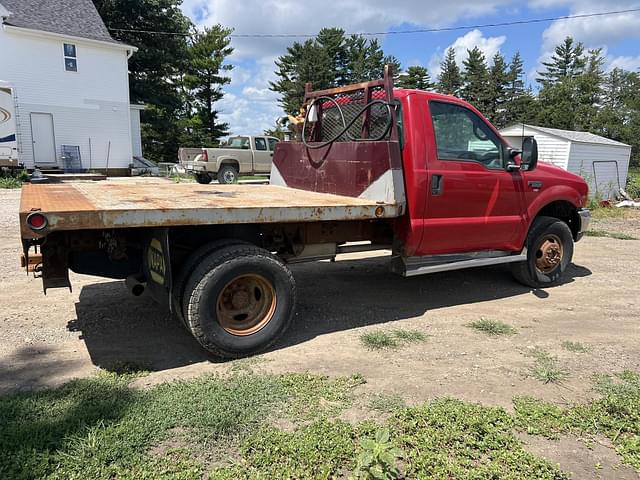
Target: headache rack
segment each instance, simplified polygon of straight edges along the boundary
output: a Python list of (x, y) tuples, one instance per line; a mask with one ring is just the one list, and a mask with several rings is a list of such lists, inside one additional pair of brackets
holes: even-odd
[(313, 91), (311, 82), (305, 85), (304, 105), (308, 109), (302, 134), (303, 140), (312, 148), (314, 143), (374, 140), (397, 140), (396, 115), (393, 94), (393, 76), (391, 67), (387, 65), (384, 70), (384, 78), (371, 81), (323, 90)]
[(404, 211), (405, 195), (401, 154), (396, 117), (398, 104), (393, 95), (393, 77), (391, 68), (386, 65), (383, 79), (323, 90), (313, 91), (311, 84), (306, 84), (305, 99), (306, 117), (300, 141), (280, 142), (275, 150), (271, 175), (272, 184), (321, 193), (327, 193), (355, 197), (399, 206), (400, 212)]

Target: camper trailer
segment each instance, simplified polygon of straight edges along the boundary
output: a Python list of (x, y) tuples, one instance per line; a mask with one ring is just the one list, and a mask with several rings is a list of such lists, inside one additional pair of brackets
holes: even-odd
[(13, 90), (7, 83), (0, 82), (0, 167), (5, 168), (14, 168), (18, 167), (18, 154), (16, 128), (15, 109)]

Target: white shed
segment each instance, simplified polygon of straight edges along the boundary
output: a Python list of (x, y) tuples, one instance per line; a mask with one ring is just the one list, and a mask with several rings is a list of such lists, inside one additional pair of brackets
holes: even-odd
[(589, 183), (591, 196), (598, 196), (604, 198), (610, 198), (616, 193), (618, 189), (625, 186), (627, 177), (631, 150), (631, 146), (592, 133), (563, 130), (529, 125), (517, 124), (500, 130), (503, 137), (515, 148), (521, 148), (523, 137), (534, 137), (538, 145), (540, 160), (552, 164), (581, 176)]

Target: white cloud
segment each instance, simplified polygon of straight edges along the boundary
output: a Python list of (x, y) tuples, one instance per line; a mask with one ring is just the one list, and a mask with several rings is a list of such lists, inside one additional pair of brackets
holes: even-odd
[[(555, 21), (543, 32), (538, 69), (542, 68), (541, 63), (548, 60), (552, 55), (555, 47), (562, 42), (569, 36), (582, 43), (588, 48), (605, 48), (610, 47), (623, 40), (640, 38), (640, 15), (636, 13), (623, 13), (611, 15), (568, 19)], [(596, 0), (532, 0), (529, 5), (535, 8), (542, 8), (564, 6), (569, 7), (569, 15), (578, 15), (602, 12), (626, 10), (638, 6), (637, 0), (619, 0), (612, 2), (604, 2)], [(631, 66), (634, 62), (627, 61)]]
[(640, 70), (640, 56), (621, 56), (610, 59), (607, 65), (607, 70), (612, 70), (615, 68), (621, 68), (630, 71), (636, 71)]
[[(340, 27), (349, 33), (368, 32), (384, 32), (395, 26), (405, 24), (433, 27), (447, 26), (459, 21), (494, 14), (513, 4), (517, 0), (459, 0), (455, 2), (443, 2), (439, 0), (398, 0), (391, 6), (387, 0), (352, 0), (313, 2), (298, 0), (184, 0), (181, 9), (201, 27), (218, 23), (233, 28), (236, 34), (289, 34), (293, 33), (314, 34), (327, 25)], [(305, 40), (301, 38), (235, 38), (231, 42), (235, 50), (230, 60), (237, 67), (231, 72), (232, 82), (224, 99), (216, 105), (222, 121), (228, 122), (233, 133), (260, 133), (266, 128), (270, 128), (282, 113), (275, 94), (269, 90), (269, 81), (274, 81), (274, 59), (285, 52), (287, 47), (295, 40)], [(484, 39), (481, 34), (473, 38), (465, 36), (470, 46), (474, 38), (478, 40), (485, 53), (491, 56), (504, 40)]]
[(257, 135), (262, 134), (264, 129), (274, 126), (276, 119), (282, 116), (282, 112), (276, 101), (268, 102), (255, 102), (250, 95), (246, 96), (239, 96), (232, 93), (227, 93), (221, 101), (217, 102), (216, 108), (219, 112), (219, 121), (229, 123), (230, 127), (230, 134), (238, 134)]
[(489, 64), (491, 64), (492, 57), (498, 52), (506, 40), (506, 36), (492, 37), (484, 37), (483, 33), (479, 30), (475, 29), (458, 38), (447, 48), (434, 54), (429, 61), (429, 71), (432, 78), (436, 79), (440, 72), (440, 65), (445, 56), (448, 49), (452, 47), (455, 51), (456, 62), (462, 69), (463, 61), (468, 57), (468, 51), (477, 46), (483, 53)]
[[(240, 1), (218, 0), (184, 0), (182, 8), (191, 18), (196, 18), (196, 12), (205, 16), (197, 22), (200, 26), (218, 23), (234, 28), (236, 34), (290, 34), (294, 33), (315, 34), (323, 27), (330, 26), (340, 27), (351, 33), (370, 31), (386, 31), (390, 27), (402, 24), (445, 26), (464, 18), (472, 18), (496, 13), (505, 6), (512, 4), (515, 0), (459, 0), (455, 2), (443, 2), (439, 0), (398, 0), (391, 6), (387, 0), (368, 0), (365, 5), (361, 0), (310, 2), (298, 0), (244, 0)], [(233, 43), (238, 58), (280, 55), (291, 42), (292, 38), (252, 38), (248, 39), (234, 38)]]

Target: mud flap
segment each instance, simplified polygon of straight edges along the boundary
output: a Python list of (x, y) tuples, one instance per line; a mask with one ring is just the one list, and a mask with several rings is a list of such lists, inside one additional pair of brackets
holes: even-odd
[(171, 310), (172, 304), (170, 300), (171, 296), (172, 283), (171, 260), (169, 242), (169, 229), (165, 228), (154, 229), (149, 237), (143, 258), (143, 265), (144, 275), (147, 281), (146, 289), (155, 301)]

